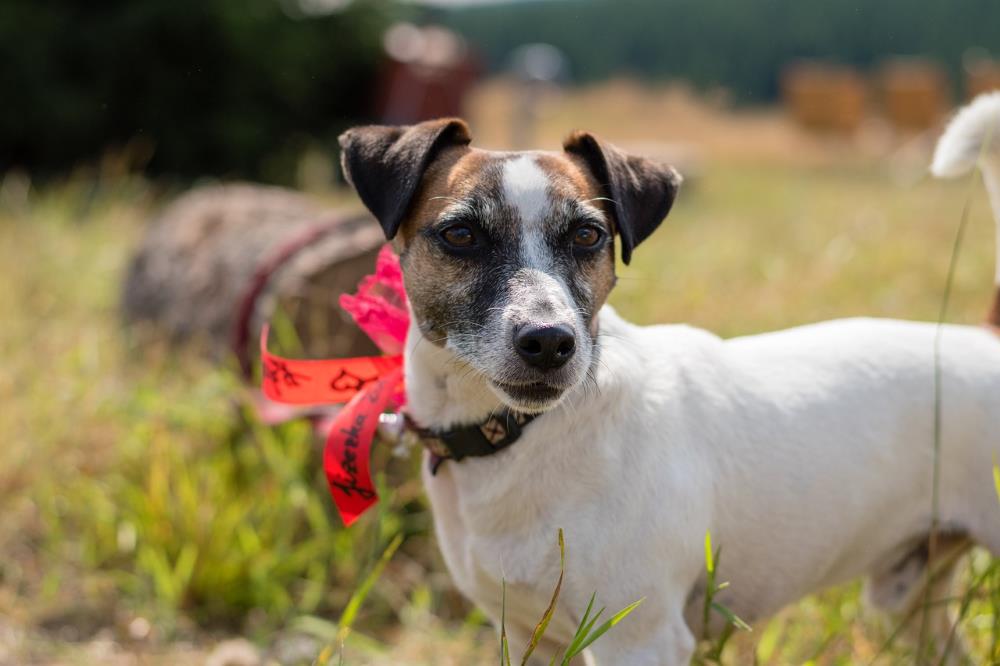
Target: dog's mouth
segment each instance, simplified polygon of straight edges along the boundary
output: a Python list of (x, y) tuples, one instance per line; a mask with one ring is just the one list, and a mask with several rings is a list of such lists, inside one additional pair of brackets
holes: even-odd
[(510, 406), (520, 411), (531, 412), (543, 411), (561, 398), (566, 389), (543, 382), (537, 382), (514, 384), (492, 380), (491, 384), (503, 398), (509, 398), (503, 402), (510, 402)]

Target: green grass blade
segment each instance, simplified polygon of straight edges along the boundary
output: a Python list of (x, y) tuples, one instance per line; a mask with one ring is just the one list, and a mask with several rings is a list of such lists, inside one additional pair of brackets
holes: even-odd
[(596, 598), (596, 592), (594, 592), (589, 600), (588, 605), (578, 627), (577, 634), (579, 634), (581, 629), (586, 625), (593, 607), (594, 602)]
[(725, 617), (728, 623), (740, 629), (747, 631), (752, 631), (752, 628), (745, 622), (729, 609), (725, 606), (717, 602), (712, 602), (711, 607), (716, 611)]
[[(590, 616), (596, 596), (596, 592), (594, 592), (589, 601), (585, 612), (569, 645), (566, 649), (564, 654), (567, 655), (575, 651), (584, 640), (599, 616), (603, 613), (603, 608), (597, 612), (592, 620)], [(570, 658), (565, 656), (561, 664), (566, 664)]]
[(398, 534), (390, 543), (380, 557), (371, 571), (353, 593), (346, 606), (337, 624), (338, 628), (334, 642), (327, 645), (320, 653), (315, 662), (316, 666), (326, 666), (329, 662), (338, 646), (342, 646), (347, 637), (361, 607), (376, 582), (380, 577), (389, 562), (404, 540), (403, 535)]
[(563, 531), (560, 527), (558, 531), (558, 543), (560, 551), (560, 573), (549, 604), (540, 620), (534, 629), (528, 645), (525, 651), (521, 662), (521, 666), (526, 666), (528, 658), (533, 653), (544, 634), (553, 616), (559, 597), (564, 577), (565, 565), (565, 549)]
[(588, 647), (605, 633), (624, 619), (636, 609), (644, 601), (644, 597), (622, 609), (594, 631), (590, 633), (574, 652), (567, 651), (566, 660), (571, 659), (579, 654)]
[(993, 467), (993, 479), (994, 483), (995, 491), (997, 495), (998, 501), (1000, 501), (1000, 465), (999, 467), (995, 461)]
[(575, 654), (577, 654), (584, 649), (583, 644), (591, 632), (594, 626), (605, 610), (605, 608), (601, 608), (585, 625), (581, 624), (564, 654), (562, 665), (565, 666)]
[(711, 535), (709, 530), (706, 530), (704, 543), (704, 547), (706, 570), (709, 574), (714, 573), (715, 569), (711, 539)]
[(721, 546), (716, 550), (713, 558), (710, 530), (706, 530), (704, 546), (705, 551), (706, 571), (706, 581), (704, 601), (702, 611), (702, 640), (709, 640), (709, 622), (711, 609), (711, 605), (717, 592), (721, 588), (716, 586), (716, 568), (721, 558)]
[(180, 593), (188, 587), (193, 576), (198, 557), (198, 549), (196, 543), (187, 543), (182, 548), (174, 567), (174, 580), (179, 592)]
[(502, 579), (501, 622), (501, 634), (500, 638), (501, 646), (500, 662), (501, 666), (511, 666), (509, 647), (505, 624), (506, 602), (506, 584), (505, 579)]
[(375, 565), (359, 587), (353, 594), (344, 610), (338, 623), (338, 640), (343, 641), (349, 632), (364, 601), (390, 561), (404, 540), (403, 535), (398, 534), (389, 544)]

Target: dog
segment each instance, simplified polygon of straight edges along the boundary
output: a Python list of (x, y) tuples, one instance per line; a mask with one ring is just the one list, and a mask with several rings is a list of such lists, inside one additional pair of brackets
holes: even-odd
[[(704, 631), (719, 632), (726, 622), (716, 616), (703, 628), (706, 532), (724, 554), (718, 576), (731, 584), (715, 598), (751, 624), (824, 587), (866, 576), (870, 598), (885, 608), (900, 609), (920, 598), (931, 569), (946, 568), (972, 542), (1000, 555), (1000, 511), (990, 473), (1000, 449), (1000, 336), (988, 327), (947, 325), (940, 329), (940, 450), (936, 513), (934, 509), (935, 324), (852, 318), (729, 340), (685, 325), (637, 326), (622, 319), (605, 301), (615, 284), (615, 245), (624, 263), (669, 213), (682, 181), (673, 169), (621, 151), (590, 133), (574, 132), (558, 152), (495, 152), (472, 148), (469, 127), (457, 118), (402, 127), (369, 126), (350, 129), (340, 137), (344, 174), (399, 252), (413, 317), (404, 360), (409, 416), (436, 445), (429, 448), (423, 474), (440, 547), (456, 585), (498, 625), (501, 612), (501, 585), (506, 584), (506, 629), (512, 645), (527, 644), (559, 574), (556, 532), (562, 527), (568, 545), (562, 594), (555, 614), (530, 663), (546, 664), (569, 641), (592, 594), (613, 610), (643, 598), (638, 610), (591, 646), (588, 663), (634, 666), (688, 664)], [(957, 117), (938, 147), (935, 172), (948, 175), (972, 167), (989, 123), (1000, 126), (1000, 96)], [(987, 171), (996, 206), (1000, 171)], [(1000, 326), (1000, 311), (994, 309), (990, 324)]]

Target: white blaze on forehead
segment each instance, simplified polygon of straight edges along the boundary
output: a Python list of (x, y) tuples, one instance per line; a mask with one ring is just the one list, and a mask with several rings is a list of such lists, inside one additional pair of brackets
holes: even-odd
[(503, 187), (505, 201), (516, 209), (523, 223), (528, 226), (540, 221), (548, 211), (550, 204), (548, 195), (549, 177), (537, 163), (535, 157), (530, 155), (524, 155), (503, 162)]
[(549, 176), (538, 164), (535, 157), (531, 155), (522, 155), (503, 163), (503, 188), (505, 202), (515, 208), (520, 219), (521, 226), (519, 230), (523, 255), (528, 265), (539, 268), (548, 265), (549, 261), (543, 230), (543, 222), (551, 207), (549, 196)]

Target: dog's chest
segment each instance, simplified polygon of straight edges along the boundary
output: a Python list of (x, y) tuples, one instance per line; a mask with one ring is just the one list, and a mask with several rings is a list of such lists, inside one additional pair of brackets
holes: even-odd
[[(580, 533), (584, 528), (565, 508), (574, 504), (575, 484), (568, 484), (565, 470), (545, 456), (522, 455), (525, 451), (510, 451), (512, 455), (494, 456), (489, 459), (446, 463), (435, 477), (425, 472), (425, 484), (432, 506), (439, 545), (455, 583), (462, 592), (499, 619), (502, 584), (506, 582), (508, 617), (539, 619), (547, 606), (559, 575), (558, 530), (564, 528), (568, 541), (567, 581), (563, 591), (564, 598), (579, 567), (573, 567), (574, 545), (576, 553), (593, 540)], [(572, 631), (571, 618), (554, 619), (553, 632)], [(597, 475), (596, 466), (584, 464), (577, 467), (579, 476)], [(557, 485), (567, 484), (563, 493)]]
[[(534, 582), (546, 571), (558, 564), (557, 527), (549, 528), (553, 508), (551, 494), (538, 489), (538, 479), (520, 474), (517, 467), (494, 471), (468, 470), (472, 466), (483, 467), (483, 461), (472, 460), (461, 463), (447, 462), (435, 476), (425, 474), (425, 484), (432, 506), (440, 545), (447, 561), (461, 587), (487, 587), (494, 584), (499, 592), (501, 574), (511, 584)], [(465, 466), (460, 472), (453, 468), (458, 464)], [(458, 474), (476, 478), (457, 478)]]

